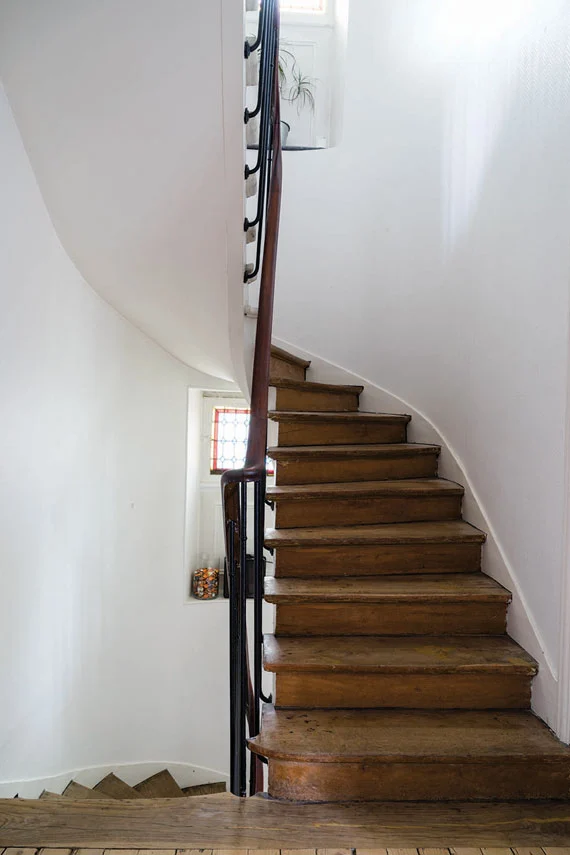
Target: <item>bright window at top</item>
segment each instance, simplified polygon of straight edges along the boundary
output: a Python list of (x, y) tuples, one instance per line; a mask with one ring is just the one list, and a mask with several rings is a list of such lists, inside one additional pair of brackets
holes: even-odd
[[(210, 440), (210, 474), (220, 474), (227, 470), (244, 468), (246, 450), (251, 410), (243, 408), (214, 406), (212, 413), (212, 424)], [(267, 464), (267, 474), (271, 475), (275, 472), (272, 464), (268, 459)]]
[(322, 13), (326, 11), (326, 0), (281, 0), (280, 6), (282, 10), (288, 11)]

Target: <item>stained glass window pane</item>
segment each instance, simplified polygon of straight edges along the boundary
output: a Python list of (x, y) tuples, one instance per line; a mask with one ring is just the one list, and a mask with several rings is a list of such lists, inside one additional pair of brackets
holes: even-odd
[[(250, 410), (243, 408), (236, 408), (214, 407), (213, 413), (211, 439), (210, 474), (219, 474), (226, 470), (244, 468), (248, 431), (250, 419)], [(267, 474), (273, 474), (272, 464), (268, 459), (267, 464)]]

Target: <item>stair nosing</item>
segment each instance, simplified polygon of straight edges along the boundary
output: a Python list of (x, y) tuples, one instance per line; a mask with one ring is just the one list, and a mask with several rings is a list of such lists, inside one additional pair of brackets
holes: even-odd
[(316, 499), (330, 497), (340, 498), (395, 497), (403, 496), (410, 497), (464, 496), (464, 489), (461, 485), (446, 479), (432, 478), (423, 479), (397, 479), (382, 481), (328, 482), (320, 484), (278, 485), (267, 488), (267, 497), (276, 502), (298, 499)]
[[(452, 527), (457, 522), (461, 528), (462, 534), (439, 534), (440, 525), (438, 521), (424, 522), (389, 523), (373, 525), (295, 528), (279, 529), (267, 529), (265, 533), (265, 543), (273, 548), (284, 548), (302, 546), (382, 544), (393, 544), (404, 545), (428, 543), (452, 543), (485, 543), (486, 534), (462, 520), (446, 521), (446, 528)], [(417, 530), (420, 526), (429, 531), (416, 534)], [(309, 533), (307, 537), (300, 537), (300, 533)], [(465, 530), (465, 526), (470, 528), (469, 534)], [(329, 533), (334, 531), (334, 537)]]
[(290, 411), (277, 410), (268, 412), (268, 416), (272, 421), (305, 422), (345, 422), (350, 423), (361, 422), (365, 424), (391, 424), (408, 424), (411, 420), (411, 416), (406, 414), (375, 413), (363, 411), (350, 412), (342, 411), (337, 412), (333, 411)]
[(290, 389), (298, 391), (319, 392), (335, 394), (360, 395), (365, 387), (358, 385), (330, 384), (304, 380), (296, 380), (284, 378), (278, 378), (270, 381), (271, 386), (277, 388)]
[[(430, 603), (459, 603), (492, 602), (509, 603), (512, 598), (512, 593), (495, 581), (481, 572), (482, 583), (481, 590), (473, 589), (461, 593), (461, 585), (467, 585), (467, 581), (471, 582), (476, 574), (447, 574), (443, 577), (432, 574), (394, 574), (393, 576), (363, 577), (358, 576), (343, 578), (342, 582), (348, 589), (336, 591), (324, 591), (319, 589), (325, 587), (325, 582), (330, 585), (331, 577), (325, 580), (301, 580), (294, 577), (285, 578), (265, 577), (264, 601), (277, 605), (313, 605), (328, 604), (333, 605), (341, 603), (361, 604)], [(402, 586), (401, 590), (391, 591), (357, 590), (360, 581), (365, 589), (372, 579), (378, 579), (380, 585), (397, 579)], [(424, 581), (428, 586), (436, 580), (443, 581), (447, 584), (457, 581), (460, 590), (422, 591), (421, 586)], [(297, 593), (293, 590), (280, 593), (278, 588), (301, 588)], [(310, 591), (310, 583), (315, 585), (314, 591)]]
[[(270, 759), (304, 763), (321, 763), (381, 765), (396, 764), (424, 765), (429, 764), (448, 765), (467, 764), (471, 765), (502, 764), (524, 765), (530, 763), (542, 763), (570, 762), (570, 753), (553, 735), (552, 751), (544, 748), (531, 750), (523, 740), (519, 751), (509, 748), (502, 751), (484, 749), (479, 753), (458, 746), (456, 753), (448, 754), (434, 750), (424, 753), (410, 748), (409, 753), (381, 751), (375, 753), (362, 751), (351, 754), (346, 751), (327, 752), (313, 749), (295, 750), (263, 745), (263, 722), (261, 733), (247, 741), (253, 752)], [(410, 719), (415, 715), (427, 721), (432, 718), (436, 721), (459, 719), (463, 716), (467, 720), (469, 715), (473, 716), (474, 711), (421, 711), (422, 715), (418, 716), (419, 711), (405, 710), (397, 713)], [(530, 710), (511, 711), (477, 711), (481, 720), (487, 717), (499, 717), (508, 721), (535, 721), (548, 729)], [(314, 720), (321, 711), (311, 709), (291, 710), (274, 710), (273, 705), (267, 705), (264, 712), (282, 716), (292, 723), (297, 716), (305, 714)], [(356, 720), (360, 715), (364, 719), (374, 713), (380, 721), (384, 714), (395, 712), (387, 710), (354, 710), (350, 711)], [(335, 710), (327, 711), (331, 715)], [(291, 729), (295, 724), (288, 724)]]
[(272, 357), (280, 360), (303, 368), (306, 370), (310, 367), (311, 361), (294, 355), (276, 345), (271, 345), (271, 350), (270, 352)]
[[(524, 655), (525, 663), (494, 662), (460, 665), (447, 662), (407, 665), (403, 663), (399, 665), (381, 664), (360, 665), (353, 662), (348, 663), (320, 664), (316, 661), (309, 664), (297, 663), (275, 663), (267, 653), (267, 649), (271, 644), (287, 646), (292, 640), (297, 639), (310, 648), (317, 642), (325, 642), (330, 646), (333, 639), (335, 644), (349, 648), (354, 639), (349, 636), (336, 638), (332, 637), (278, 636), (269, 633), (264, 636), (264, 669), (268, 672), (278, 674), (323, 674), (334, 675), (338, 674), (413, 675), (469, 674), (474, 676), (482, 674), (509, 675), (532, 677), (538, 673), (538, 666), (535, 660), (521, 647), (508, 636), (472, 636), (471, 639), (481, 638), (483, 644), (490, 639), (494, 641), (504, 640), (505, 646), (510, 648), (514, 646)], [(443, 645), (450, 646), (454, 641), (465, 642), (465, 636), (413, 636), (413, 645), (419, 645), (423, 642), (433, 646)], [(403, 637), (387, 637), (391, 647), (397, 646)], [(373, 646), (376, 636), (365, 637), (367, 647)]]
[(442, 446), (418, 443), (399, 442), (401, 443), (377, 443), (312, 446), (277, 446), (268, 448), (267, 453), (270, 458), (277, 461), (281, 459), (296, 460), (314, 459), (325, 460), (340, 460), (354, 458), (382, 458), (387, 459), (405, 457), (439, 455)]

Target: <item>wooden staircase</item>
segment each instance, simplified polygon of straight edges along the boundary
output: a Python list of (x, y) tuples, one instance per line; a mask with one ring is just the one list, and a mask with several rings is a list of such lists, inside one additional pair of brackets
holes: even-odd
[(78, 800), (124, 800), (167, 799), (209, 795), (226, 792), (226, 782), (218, 782), (181, 788), (169, 770), (165, 769), (131, 786), (113, 773), (107, 775), (93, 787), (87, 787), (73, 780), (69, 783), (61, 794), (44, 790), (38, 798), (42, 799), (59, 800), (65, 799)]
[(306, 382), (309, 363), (273, 347), (272, 384), (276, 390), (276, 410), (270, 416), (278, 425), (279, 446), (268, 453), (276, 462), (276, 486), (268, 489), (268, 499), (275, 503), (275, 529), (266, 532), (266, 546), (274, 551), (275, 577), (266, 579), (265, 600), (276, 605), (276, 634), (265, 636), (264, 667), (275, 674), (274, 706), (266, 706), (260, 735), (249, 742), (252, 750), (268, 759), (270, 797), (300, 801), (332, 801), (565, 799), (570, 795), (570, 752), (530, 710), (531, 682), (538, 668), (532, 658), (505, 633), (510, 593), (480, 571), (484, 534), (461, 519), (462, 486), (437, 478), (439, 447), (406, 442), (407, 415), (360, 413), (357, 406), (362, 387)]

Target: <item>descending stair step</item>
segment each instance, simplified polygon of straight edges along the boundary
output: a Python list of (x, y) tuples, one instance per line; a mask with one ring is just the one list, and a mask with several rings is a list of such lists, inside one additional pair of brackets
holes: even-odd
[(76, 800), (91, 799), (108, 799), (109, 797), (88, 787), (81, 785), (74, 781), (71, 781), (62, 793), (62, 797)]
[(276, 798), (313, 801), (390, 800), (540, 799), (567, 798), (570, 794), (570, 749), (559, 742), (549, 729), (529, 712), (365, 710), (335, 711), (283, 711), (268, 707), (264, 713), (261, 734), (250, 742), (253, 751), (269, 758), (269, 795)]
[(109, 798), (121, 800), (130, 799), (140, 799), (145, 797), (135, 789), (127, 784), (113, 773), (110, 773), (99, 782), (93, 789), (96, 792), (98, 792)]
[(367, 524), (455, 519), (460, 517), (463, 489), (460, 485), (441, 479), (407, 480), (278, 486), (267, 489), (267, 498), (276, 503), (276, 528), (289, 528), (303, 526), (346, 526)]
[(277, 462), (276, 484), (281, 485), (402, 479), (435, 477), (436, 473), (440, 446), (406, 443), (391, 444), (277, 447), (268, 449), (268, 455)]
[(407, 426), (411, 417), (406, 415), (381, 414), (361, 412), (297, 412), (271, 411), (268, 416), (278, 424), (278, 438), (280, 447), (307, 445), (311, 446), (355, 444), (390, 443), (405, 442)]
[(264, 665), (266, 670), (276, 674), (275, 706), (282, 708), (379, 708), (401, 707), (424, 709), (522, 709), (530, 706), (531, 680), (537, 671), (536, 662), (508, 636), (444, 637), (415, 637), (285, 638), (267, 634), (264, 639)]
[(507, 606), (511, 597), (509, 592), (483, 573), (471, 574), (457, 574), (306, 579), (290, 578), (280, 579), (267, 577), (265, 581), (265, 600), (276, 605), (276, 635), (324, 636), (359, 635), (497, 635), (505, 632)]
[(319, 383), (304, 381), (283, 379), (271, 383), (276, 389), (276, 409), (287, 411), (354, 411), (358, 410), (359, 395), (363, 391), (363, 386), (351, 386)]
[(164, 770), (148, 778), (136, 785), (135, 788), (140, 794), (146, 798), (176, 798), (185, 797), (184, 793), (168, 770)]
[(306, 371), (310, 366), (310, 361), (304, 360), (289, 353), (276, 346), (271, 346), (270, 376), (272, 383), (283, 379), (287, 379), (305, 381)]
[(227, 786), (225, 781), (217, 782), (207, 784), (197, 785), (182, 788), (186, 797), (200, 796), (224, 793), (227, 791)]
[(266, 546), (275, 550), (275, 573), (277, 577), (356, 576), (408, 573), (443, 572), (472, 572), (480, 569), (481, 546), (485, 539), (485, 533), (460, 520), (455, 521), (390, 524), (330, 528), (326, 527), (283, 529), (268, 529), (265, 535)]

